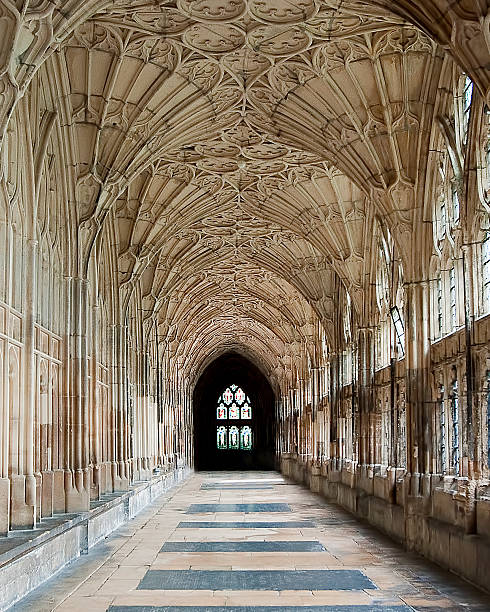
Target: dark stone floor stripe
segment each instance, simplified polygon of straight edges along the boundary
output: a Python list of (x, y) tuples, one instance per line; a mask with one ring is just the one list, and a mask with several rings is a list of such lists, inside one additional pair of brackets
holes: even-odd
[(260, 522), (256, 521), (246, 522), (220, 521), (183, 521), (178, 524), (176, 528), (191, 528), (195, 529), (204, 528), (245, 528), (250, 529), (269, 528), (273, 529), (284, 528), (314, 528), (316, 523), (306, 520), (308, 521), (293, 521), (271, 522)]
[(187, 541), (175, 542), (170, 541), (165, 543), (160, 552), (321, 552), (326, 550), (321, 543), (317, 541), (265, 541), (225, 542), (221, 541), (217, 542), (189, 542)]
[(318, 606), (216, 606), (110, 606), (107, 612), (406, 612), (413, 609), (407, 606), (360, 605), (356, 606), (323, 606)]
[(248, 571), (240, 570), (231, 571), (227, 570), (149, 570), (136, 589), (141, 590), (196, 590), (265, 591), (304, 590), (313, 591), (330, 590), (353, 590), (376, 589), (375, 584), (364, 574), (358, 570), (252, 570)]
[(271, 489), (274, 487), (269, 484), (232, 484), (210, 483), (203, 483), (200, 488), (203, 490), (258, 490)]
[(273, 513), (282, 512), (291, 512), (290, 506), (286, 503), (241, 503), (237, 504), (217, 503), (209, 503), (205, 504), (191, 504), (185, 514), (210, 513), (219, 513), (223, 512), (238, 513), (258, 513), (269, 512)]

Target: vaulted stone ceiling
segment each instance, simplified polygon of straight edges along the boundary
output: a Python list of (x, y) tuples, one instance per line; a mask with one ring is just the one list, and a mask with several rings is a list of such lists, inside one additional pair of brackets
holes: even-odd
[(331, 338), (338, 285), (343, 282), (360, 312), (370, 283), (373, 224), (377, 214), (401, 234), (410, 234), (417, 220), (417, 197), (433, 120), (433, 106), (445, 54), (428, 35), (385, 7), (394, 3), (328, 0), (186, 0), (155, 2), (135, 0), (99, 3), (99, 11), (63, 39), (46, 70), (64, 92), (58, 106), (72, 141), (80, 230), (87, 247), (81, 265), (109, 213), (115, 215), (119, 279), (127, 303), (139, 284), (146, 321), (158, 321), (161, 338), (194, 369), (209, 355), (232, 347), (249, 353), (269, 370), (277, 369), (281, 354), (294, 354), (298, 342), (307, 342), (311, 329), (319, 320)]

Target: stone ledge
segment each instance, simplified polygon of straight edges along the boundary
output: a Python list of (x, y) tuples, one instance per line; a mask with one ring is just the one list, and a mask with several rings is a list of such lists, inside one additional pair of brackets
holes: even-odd
[(8, 536), (0, 538), (0, 610), (4, 611), (54, 575), (69, 563), (86, 552), (120, 526), (134, 517), (151, 502), (186, 478), (191, 471), (187, 468), (178, 468), (172, 472), (158, 476), (147, 482), (139, 482), (131, 486), (129, 491), (105, 495), (101, 501), (96, 502), (89, 511), (77, 514), (63, 514), (47, 519), (43, 519), (36, 529), (11, 532)]

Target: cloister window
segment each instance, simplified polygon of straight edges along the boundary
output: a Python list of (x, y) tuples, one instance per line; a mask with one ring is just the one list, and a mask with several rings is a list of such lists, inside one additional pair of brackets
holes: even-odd
[(447, 229), (447, 209), (445, 193), (444, 189), (441, 189), (441, 192), (439, 196), (438, 205), (439, 203), (438, 210), (437, 220), (438, 230), (438, 239), (443, 240), (446, 235)]
[(460, 220), (460, 202), (459, 197), (458, 186), (456, 182), (453, 182), (451, 185), (452, 212), (452, 222), (456, 225), (458, 225)]
[(486, 394), (487, 394), (486, 401), (486, 417), (487, 425), (487, 465), (490, 470), (490, 369), (487, 373), (487, 387)]
[(398, 349), (402, 355), (404, 355), (405, 339), (405, 335), (404, 324), (399, 310), (397, 306), (395, 306), (390, 309), (390, 311), (393, 323), (395, 329), (397, 345)]
[(460, 457), (459, 456), (459, 404), (458, 385), (458, 381), (454, 380), (451, 385), (451, 417), (452, 433), (451, 437), (452, 447), (451, 461), (454, 474), (457, 475), (459, 472)]
[(218, 398), (216, 413), (217, 425), (217, 439), (216, 443), (219, 450), (252, 450), (252, 430), (249, 424), (243, 423), (252, 421), (252, 409), (250, 399), (245, 393), (242, 388), (232, 383)]
[(449, 272), (449, 283), (450, 311), (450, 315), (451, 325), (453, 330), (457, 327), (457, 311), (456, 282), (456, 278), (455, 269), (453, 265)]
[(483, 313), (487, 313), (490, 308), (490, 230), (486, 230), (482, 244), (481, 253), (482, 279), (482, 307)]
[(490, 205), (490, 108), (485, 105), (483, 113), (484, 112), (479, 142), (480, 152), (480, 162), (478, 172), (479, 178), (478, 185), (481, 202), (487, 207)]
[(447, 471), (447, 461), (446, 438), (446, 424), (445, 401), (445, 390), (444, 385), (440, 384), (439, 386), (438, 401), (437, 399), (439, 415), (439, 444), (440, 466), (441, 472), (444, 473)]
[(437, 327), (438, 337), (441, 337), (443, 332), (443, 291), (441, 274), (439, 273), (437, 277), (436, 284), (436, 293), (437, 323)]
[(460, 96), (460, 114), (461, 136), (461, 140), (462, 146), (466, 146), (468, 136), (470, 115), (471, 113), (471, 107), (473, 92), (473, 82), (468, 76), (464, 75), (462, 79), (462, 90)]
[(404, 357), (405, 343), (405, 337), (403, 315), (403, 277), (401, 265), (394, 257), (395, 247), (389, 232), (386, 232), (386, 238), (382, 234), (379, 239), (376, 273), (376, 294), (379, 313), (379, 322), (376, 340), (376, 367), (385, 367), (395, 355), (399, 358)]

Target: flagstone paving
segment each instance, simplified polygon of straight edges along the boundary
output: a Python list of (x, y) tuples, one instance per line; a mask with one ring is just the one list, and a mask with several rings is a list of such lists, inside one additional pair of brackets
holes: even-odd
[[(280, 475), (271, 472), (229, 473), (196, 473), (175, 491), (166, 494), (132, 521), (13, 608), (15, 612), (233, 612), (389, 612), (451, 610), (490, 610), (490, 597), (445, 571), (410, 553), (372, 528), (358, 521), (348, 513), (302, 487), (285, 481)], [(193, 520), (183, 520), (188, 513), (193, 513)]]

